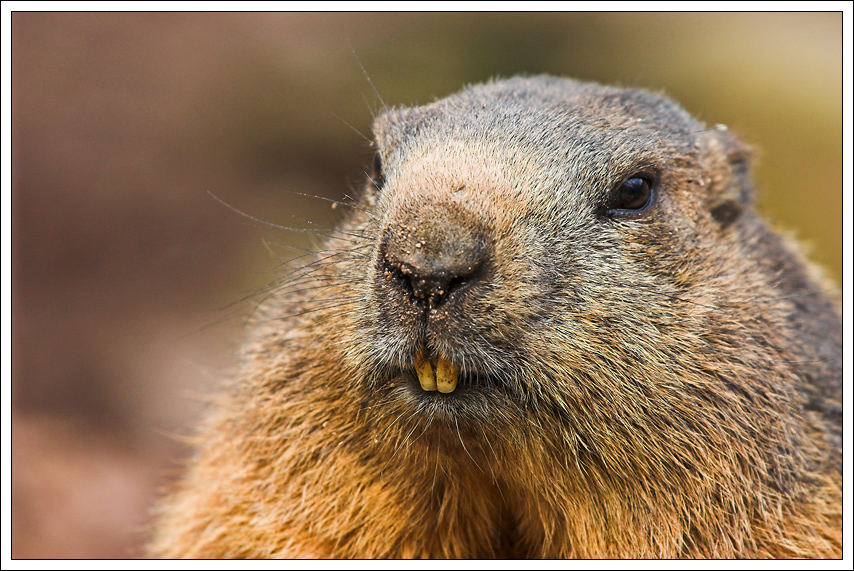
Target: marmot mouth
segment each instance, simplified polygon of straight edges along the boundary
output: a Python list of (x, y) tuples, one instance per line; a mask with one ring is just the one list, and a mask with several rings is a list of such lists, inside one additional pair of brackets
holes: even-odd
[(437, 356), (422, 348), (417, 353), (410, 367), (401, 367), (394, 376), (408, 382), (417, 391), (418, 387), (424, 393), (435, 393), (437, 398), (449, 398), (450, 393), (461, 392), (480, 387), (495, 387), (501, 384), (499, 380), (491, 375), (483, 374), (473, 371), (462, 371), (460, 367), (443, 356)]
[(422, 347), (419, 351), (414, 360), (413, 365), (420, 385), (423, 390), (428, 392), (437, 391), (444, 394), (452, 393), (456, 390), (459, 378), (459, 368), (453, 363), (443, 357), (431, 357)]

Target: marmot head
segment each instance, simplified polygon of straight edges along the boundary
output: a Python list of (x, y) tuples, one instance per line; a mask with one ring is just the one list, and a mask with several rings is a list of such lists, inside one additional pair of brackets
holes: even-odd
[(374, 120), (376, 156), (363, 201), (371, 215), (363, 219), (359, 233), (371, 237), (362, 266), (348, 272), (348, 282), (358, 291), (361, 347), (347, 354), (365, 373), (358, 383), (374, 415), (387, 405), (389, 413), (480, 432), (531, 417), (546, 426), (594, 426), (598, 417), (627, 430), (655, 429), (665, 423), (683, 424), (689, 436), (744, 410), (730, 402), (732, 391), (759, 391), (766, 401), (785, 388), (752, 387), (745, 370), (773, 357), (763, 354), (773, 342), (750, 327), (759, 318), (766, 333), (776, 317), (759, 302), (747, 303), (762, 288), (762, 279), (744, 252), (752, 213), (747, 150), (724, 127), (708, 128), (663, 95), (546, 77), (510, 79), (472, 87), (424, 107), (386, 110)]

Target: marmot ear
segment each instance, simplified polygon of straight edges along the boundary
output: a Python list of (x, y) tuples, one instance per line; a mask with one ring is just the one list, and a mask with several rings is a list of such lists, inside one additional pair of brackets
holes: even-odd
[(711, 130), (709, 144), (711, 152), (710, 160), (713, 174), (713, 187), (710, 196), (710, 214), (723, 227), (727, 227), (735, 221), (744, 210), (752, 206), (754, 199), (754, 188), (752, 178), (752, 149), (744, 143), (724, 125), (717, 125)]

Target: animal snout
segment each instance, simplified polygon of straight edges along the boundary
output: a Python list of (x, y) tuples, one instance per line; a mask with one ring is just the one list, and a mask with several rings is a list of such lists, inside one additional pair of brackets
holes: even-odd
[(412, 302), (428, 308), (437, 308), (463, 290), (476, 284), (482, 277), (489, 259), (489, 248), (483, 228), (472, 215), (457, 208), (429, 206), (410, 214), (411, 218), (389, 226), (382, 237), (381, 250), (383, 270), (391, 283), (392, 295), (409, 297)]

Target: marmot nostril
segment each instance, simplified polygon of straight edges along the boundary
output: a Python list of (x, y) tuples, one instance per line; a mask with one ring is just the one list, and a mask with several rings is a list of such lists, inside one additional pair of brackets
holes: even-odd
[(458, 266), (451, 271), (441, 269), (436, 271), (435, 266), (426, 271), (403, 262), (385, 257), (384, 262), (386, 270), (417, 303), (424, 303), (431, 308), (439, 307), (445, 301), (450, 293), (475, 280), (479, 277), (481, 268), (480, 260), (469, 266)]
[(451, 293), (479, 278), (489, 257), (489, 249), (484, 230), (465, 215), (457, 209), (432, 206), (414, 214), (412, 224), (389, 228), (384, 234), (381, 248), (384, 271), (397, 282), (401, 290), (405, 291), (417, 302), (434, 308), (444, 303)]

